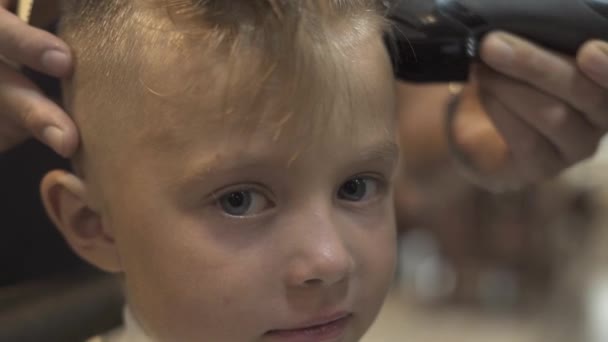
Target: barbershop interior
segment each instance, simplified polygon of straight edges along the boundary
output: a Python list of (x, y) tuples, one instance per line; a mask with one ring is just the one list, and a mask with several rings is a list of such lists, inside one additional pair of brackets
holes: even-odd
[[(542, 169), (542, 157), (530, 152), (519, 160), (518, 151), (542, 151), (530, 138), (514, 148), (520, 140), (504, 132), (513, 128), (500, 119), (509, 100), (527, 116), (551, 116), (554, 110), (567, 116), (586, 115), (585, 124), (593, 125), (592, 113), (608, 117), (607, 105), (600, 111), (587, 102), (608, 104), (608, 79), (602, 83), (584, 73), (574, 57), (583, 42), (600, 36), (582, 33), (574, 51), (567, 57), (565, 44), (553, 35), (544, 41), (540, 29), (525, 37), (547, 51), (561, 49), (558, 55), (543, 54), (545, 59), (564, 66), (576, 81), (561, 87), (578, 94), (578, 98), (529, 80), (514, 84), (528, 75), (496, 76), (484, 61), (465, 60), (468, 70), (446, 70), (446, 63), (430, 57), (430, 63), (412, 71), (402, 64), (396, 67), (396, 134), (400, 157), (391, 190), (396, 232), (394, 273), (378, 314), (360, 342), (608, 342), (608, 138), (602, 139), (606, 125), (588, 148), (556, 168)], [(74, 164), (37, 139), (20, 139), (18, 144), (0, 145), (0, 342), (94, 342), (117, 341), (149, 342), (156, 340), (135, 338), (107, 339), (98, 337), (125, 325), (125, 293), (119, 274), (103, 272), (81, 258), (82, 254), (57, 228), (41, 198), (41, 181), (51, 169), (71, 170)], [(5, 55), (2, 30), (14, 29), (1, 23), (21, 17), (30, 26), (51, 32), (59, 14), (54, 1), (40, 1), (32, 8), (28, 1), (0, 1), (0, 57)], [(264, 335), (255, 341), (356, 341), (337, 334), (345, 326), (325, 320), (326, 327), (316, 327)], [(563, 142), (538, 120), (528, 124), (558, 154), (590, 136), (563, 128)], [(21, 74), (59, 104), (62, 96), (57, 78), (25, 67)], [(417, 45), (413, 34), (407, 53), (438, 54), (454, 62), (450, 67), (464, 63), (451, 46), (435, 51), (427, 36)], [(430, 25), (443, 18), (425, 12), (432, 0), (414, 2), (400, 18), (406, 32), (414, 26), (403, 24), (404, 18)], [(2, 68), (10, 61), (0, 58), (0, 125), (10, 85)], [(603, 83), (603, 102), (596, 97), (586, 102), (578, 86), (590, 88)], [(12, 137), (9, 124), (0, 127), (0, 144)], [(528, 2), (520, 1), (508, 15), (516, 16), (538, 8), (515, 8)], [(574, 6), (575, 0), (543, 0), (551, 8), (564, 3)], [(546, 25), (559, 27), (556, 13), (546, 14)], [(483, 12), (479, 20), (492, 21), (492, 12)], [(508, 30), (508, 25), (501, 21), (495, 29)], [(502, 94), (514, 89), (520, 98)], [(531, 169), (535, 176), (517, 178)], [(508, 8), (496, 4), (497, 11), (509, 12)], [(522, 22), (540, 14), (519, 17)], [(508, 2), (485, 0), (488, 5)], [(559, 84), (558, 76), (545, 78)], [(578, 118), (565, 122), (575, 127)], [(604, 32), (608, 32), (608, 21), (605, 16)], [(233, 322), (234, 329), (239, 330), (239, 322)], [(234, 338), (234, 342), (254, 341)], [(445, 7), (443, 15), (453, 9)], [(608, 78), (608, 65), (603, 76)]]

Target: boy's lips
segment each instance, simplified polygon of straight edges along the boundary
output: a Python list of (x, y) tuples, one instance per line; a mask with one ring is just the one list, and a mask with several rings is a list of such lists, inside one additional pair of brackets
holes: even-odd
[(306, 342), (313, 342), (332, 341), (342, 336), (346, 329), (352, 318), (352, 313), (348, 312), (340, 312), (330, 315), (317, 318), (283, 329), (274, 329), (265, 333), (265, 337), (270, 337), (273, 341)]

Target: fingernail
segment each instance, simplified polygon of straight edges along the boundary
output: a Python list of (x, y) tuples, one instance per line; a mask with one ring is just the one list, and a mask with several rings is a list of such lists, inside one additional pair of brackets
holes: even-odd
[(65, 52), (57, 50), (51, 49), (44, 52), (41, 58), (41, 62), (46, 71), (52, 75), (60, 77), (65, 75), (69, 70), (71, 66), (70, 57)]
[(507, 34), (501, 33), (496, 33), (493, 39), (489, 40), (489, 59), (490, 60), (486, 61), (494, 66), (501, 67), (509, 67), (513, 61), (514, 55), (513, 41), (511, 39)]
[(64, 136), (63, 131), (58, 128), (54, 126), (49, 126), (43, 129), (42, 135), (43, 141), (52, 148), (59, 154), (63, 155), (64, 151), (63, 144), (64, 146)]
[(602, 42), (597, 42), (599, 43), (594, 44), (593, 55), (592, 53), (590, 57), (591, 59), (588, 64), (593, 70), (591, 71), (595, 73), (599, 76), (604, 79), (608, 79), (608, 45)]

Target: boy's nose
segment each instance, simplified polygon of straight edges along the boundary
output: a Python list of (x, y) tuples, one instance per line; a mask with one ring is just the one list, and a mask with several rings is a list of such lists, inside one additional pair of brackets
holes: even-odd
[(352, 254), (337, 228), (331, 224), (322, 224), (317, 226), (301, 236), (297, 238), (297, 247), (292, 256), (288, 267), (287, 278), (288, 285), (294, 287), (308, 287), (317, 286), (326, 287), (340, 282), (348, 278), (354, 269), (354, 262)]

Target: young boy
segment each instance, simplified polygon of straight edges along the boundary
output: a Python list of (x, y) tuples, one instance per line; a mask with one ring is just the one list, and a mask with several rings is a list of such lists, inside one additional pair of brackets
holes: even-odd
[(64, 86), (66, 104), (79, 128), (83, 145), (73, 161), (75, 173), (57, 170), (46, 175), (40, 188), (47, 212), (76, 253), (99, 268), (121, 276), (127, 299), (125, 330), (103, 340), (113, 341), (214, 342), (288, 341), (358, 341), (375, 319), (391, 282), (395, 260), (395, 232), (392, 187), (398, 156), (395, 140), (394, 85), (390, 62), (382, 42), (385, 25), (379, 0), (313, 0), (303, 1), (257, 0), (159, 1), (147, 0), (67, 0), (60, 35), (73, 47), (77, 62), (74, 78)]

